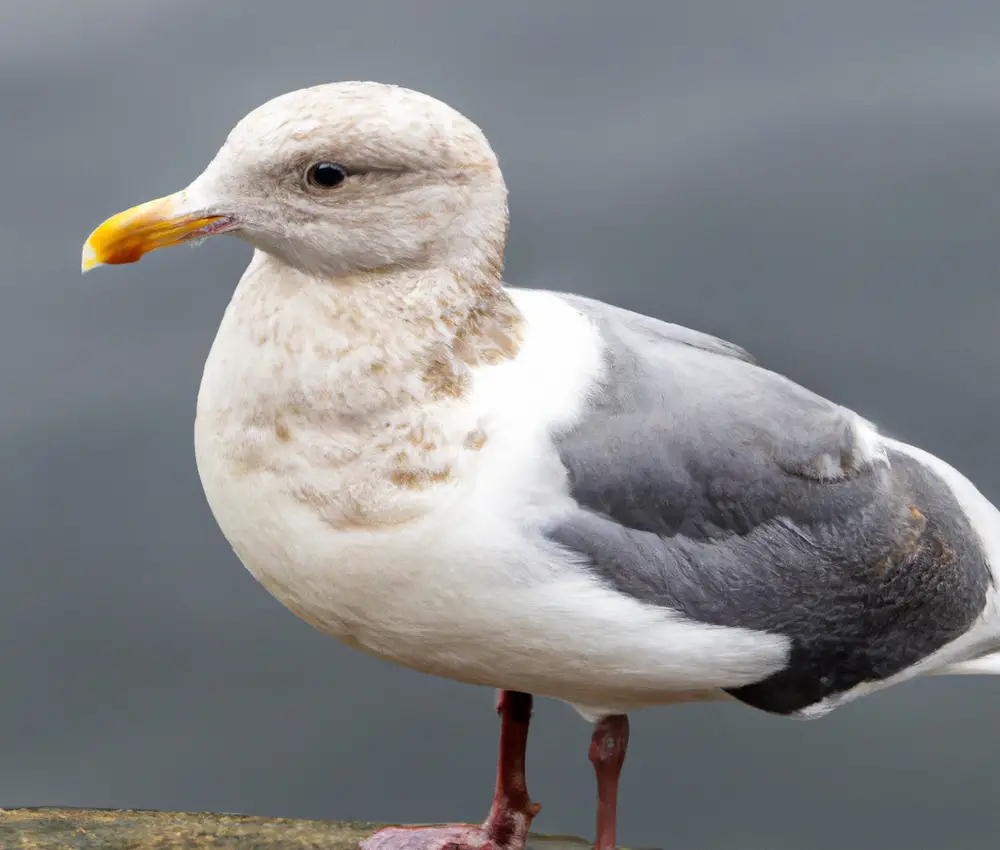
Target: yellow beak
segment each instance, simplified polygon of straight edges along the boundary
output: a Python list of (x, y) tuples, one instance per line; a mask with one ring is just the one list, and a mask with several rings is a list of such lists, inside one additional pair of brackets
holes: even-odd
[(100, 225), (84, 243), (82, 255), (82, 269), (84, 273), (98, 266), (131, 263), (137, 261), (147, 253), (156, 249), (176, 245), (183, 241), (216, 234), (232, 226), (232, 219), (227, 216), (183, 213), (185, 202), (184, 193), (178, 193), (142, 204), (112, 216)]

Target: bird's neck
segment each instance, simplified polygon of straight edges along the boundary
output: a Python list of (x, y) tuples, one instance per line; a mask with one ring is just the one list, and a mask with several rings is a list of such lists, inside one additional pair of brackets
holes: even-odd
[(449, 263), (429, 269), (386, 269), (334, 279), (318, 279), (293, 270), (268, 255), (258, 252), (234, 295), (224, 324), (235, 326), (225, 332), (251, 336), (271, 354), (287, 356), (283, 371), (288, 380), (286, 386), (307, 397), (321, 392), (343, 416), (352, 419), (374, 417), (399, 406), (460, 399), (469, 392), (474, 369), (515, 357), (521, 342), (522, 317), (500, 281), (500, 257), (486, 257), (482, 263)]

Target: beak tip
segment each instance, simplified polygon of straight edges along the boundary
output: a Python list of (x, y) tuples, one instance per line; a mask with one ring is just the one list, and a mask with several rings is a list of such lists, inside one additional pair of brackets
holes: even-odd
[(105, 264), (99, 260), (93, 247), (88, 241), (83, 248), (81, 262), (81, 274), (85, 274), (90, 271)]

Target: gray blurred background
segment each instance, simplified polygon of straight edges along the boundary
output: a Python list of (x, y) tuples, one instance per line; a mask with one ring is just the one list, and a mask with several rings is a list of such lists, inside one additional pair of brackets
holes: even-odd
[[(424, 677), (354, 653), (315, 632), (269, 597), (240, 566), (213, 522), (199, 487), (191, 446), (194, 405), (203, 360), (250, 248), (225, 238), (79, 278), (81, 241), (109, 213), (182, 187), (206, 164), (236, 119), (286, 89), (337, 79), (373, 79), (425, 90), (456, 106), (484, 127), (504, 165), (513, 203), (506, 278), (517, 285), (575, 290), (724, 336), (749, 348), (764, 362), (953, 462), (1000, 500), (998, 286), (1000, 203), (1000, 6), (995, 2), (700, 0), (681, 2), (332, 2), (328, 0), (4, 0), (0, 7), (0, 641), (0, 804), (141, 807), (395, 821), (479, 820), (491, 799), (497, 730), (492, 692)], [(992, 846), (1000, 829), (1000, 678), (921, 681), (861, 701), (813, 724), (774, 719), (737, 705), (652, 710), (636, 715), (621, 801), (621, 842), (704, 850), (959, 850)], [(531, 792), (544, 806), (538, 830), (592, 835), (594, 812), (587, 725), (564, 705), (541, 703), (528, 754)]]

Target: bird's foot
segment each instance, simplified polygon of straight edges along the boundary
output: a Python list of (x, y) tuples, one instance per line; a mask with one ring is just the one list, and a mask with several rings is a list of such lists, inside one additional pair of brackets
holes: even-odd
[(531, 695), (519, 692), (501, 691), (496, 708), (502, 719), (500, 753), (494, 798), (486, 821), (481, 825), (463, 824), (423, 827), (394, 826), (382, 829), (359, 845), (359, 850), (524, 850), (531, 822), (541, 808), (528, 797), (524, 774), (524, 760), (532, 703)]
[(524, 837), (513, 835), (506, 842), (501, 843), (482, 826), (467, 824), (452, 824), (443, 826), (425, 827), (389, 827), (383, 829), (359, 844), (359, 850), (522, 850), (524, 846)]

